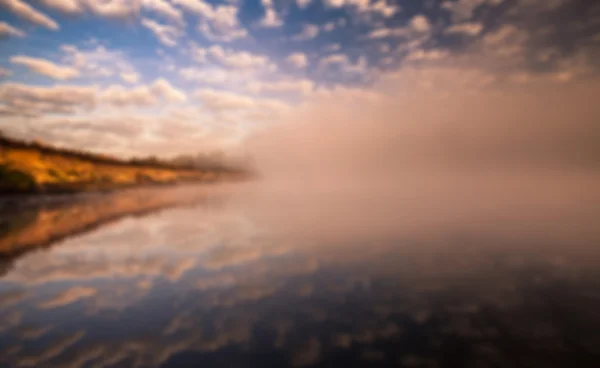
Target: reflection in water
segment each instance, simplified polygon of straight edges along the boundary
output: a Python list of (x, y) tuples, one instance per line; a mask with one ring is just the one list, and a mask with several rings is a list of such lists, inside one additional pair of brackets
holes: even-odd
[[(309, 228), (318, 223), (334, 231), (347, 225), (318, 215), (336, 200), (317, 210), (296, 205), (294, 213), (280, 209), (288, 204), (280, 192), (269, 211), (256, 211), (256, 200), (269, 207), (264, 196), (251, 197), (246, 190), (234, 190), (209, 198), (205, 189), (182, 196), (170, 190), (158, 190), (149, 195), (129, 193), (112, 202), (79, 203), (59, 209), (40, 210), (21, 232), (5, 234), (3, 239), (19, 239), (23, 244), (46, 243), (59, 238), (61, 216), (71, 216), (64, 222), (72, 225), (75, 218), (87, 219), (64, 233), (90, 227), (92, 216), (99, 223), (118, 214), (103, 212), (102, 207), (122, 209), (121, 215), (175, 204), (174, 198), (206, 199), (196, 205), (173, 208), (139, 217), (123, 217), (94, 230), (60, 240), (51, 247), (22, 254), (0, 279), (0, 367), (56, 367), (311, 366), (499, 367), (596, 366), (600, 361), (600, 271), (597, 247), (587, 246), (598, 237), (565, 246), (548, 246), (551, 241), (564, 239), (565, 232), (527, 234), (516, 232), (499, 239), (484, 220), (469, 227), (441, 227), (437, 235), (416, 226), (396, 232), (375, 228), (386, 236), (376, 237), (366, 229), (348, 229), (346, 236), (325, 237)], [(287, 217), (306, 228), (285, 228), (284, 223)], [(563, 212), (564, 226), (571, 226), (575, 215)]]

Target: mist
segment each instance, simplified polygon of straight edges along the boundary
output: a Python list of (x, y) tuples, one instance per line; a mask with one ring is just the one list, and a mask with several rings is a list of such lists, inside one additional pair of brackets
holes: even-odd
[(472, 233), (531, 241), (594, 241), (599, 237), (594, 223), (600, 214), (600, 129), (597, 123), (600, 116), (600, 107), (594, 99), (600, 91), (593, 83), (577, 84), (556, 84), (515, 89), (503, 88), (484, 90), (474, 93), (459, 90), (441, 93), (423, 90), (407, 94), (400, 89), (384, 98), (373, 100), (326, 100), (310, 103), (279, 124), (256, 135), (249, 143), (249, 149), (256, 162), (261, 179), (254, 187), (254, 198), (269, 226), (299, 236), (322, 240), (351, 241), (366, 241), (412, 235), (423, 238), (429, 234)]

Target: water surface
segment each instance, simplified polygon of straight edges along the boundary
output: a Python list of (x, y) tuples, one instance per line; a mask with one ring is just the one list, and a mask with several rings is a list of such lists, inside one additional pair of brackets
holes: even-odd
[[(534, 200), (519, 206), (469, 206), (469, 212), (449, 204), (428, 209), (422, 197), (377, 195), (340, 195), (314, 190), (310, 197), (295, 197), (290, 190), (270, 189), (259, 194), (233, 186), (178, 189), (156, 189), (149, 194), (134, 191), (60, 206), (27, 208), (29, 219), (6, 229), (1, 238), (30, 242), (16, 253), (3, 255), (0, 283), (0, 367), (266, 367), (303, 366), (506, 367), (548, 367), (597, 366), (600, 362), (600, 262), (597, 232), (591, 224), (598, 213), (597, 196), (578, 189), (578, 200)], [(67, 218), (69, 228), (57, 236), (57, 224)], [(427, 198), (448, 197), (448, 193), (431, 190)], [(55, 235), (33, 237), (32, 229)], [(452, 201), (464, 200), (456, 191)], [(106, 201), (113, 201), (107, 216)]]

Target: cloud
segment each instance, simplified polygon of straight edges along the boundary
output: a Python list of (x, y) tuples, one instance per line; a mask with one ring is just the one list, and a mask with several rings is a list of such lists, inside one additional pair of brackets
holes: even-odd
[(345, 5), (345, 0), (324, 0), (325, 5), (332, 8), (339, 8)]
[(296, 68), (303, 69), (301, 68), (306, 68), (308, 65), (308, 59), (306, 55), (306, 54), (300, 52), (296, 52), (291, 54), (284, 60), (288, 63), (288, 64)]
[(57, 30), (61, 27), (52, 19), (44, 14), (38, 11), (26, 3), (20, 0), (0, 0), (0, 6), (7, 9), (14, 14), (23, 19), (29, 22), (37, 25), (42, 26), (51, 30)]
[(460, 22), (471, 19), (473, 16), (475, 11), (481, 6), (485, 5), (489, 5), (493, 6), (501, 4), (505, 0), (459, 0), (454, 2), (448, 1), (443, 2), (441, 7), (447, 11), (451, 12), (453, 21)]
[(165, 0), (142, 0), (142, 6), (147, 9), (161, 15), (165, 18), (179, 25), (183, 25), (185, 23), (184, 21), (182, 12), (178, 9)]
[(139, 0), (106, 0), (102, 1), (94, 0), (86, 0), (86, 5), (89, 10), (96, 15), (109, 18), (120, 19), (131, 19), (136, 17), (139, 13), (141, 7)]
[(261, 26), (269, 28), (275, 28), (283, 26), (283, 22), (275, 10), (273, 0), (261, 0), (261, 4), (265, 7), (265, 16), (261, 19), (260, 24)]
[(105, 78), (124, 73), (136, 73), (135, 68), (127, 61), (123, 52), (115, 50), (108, 49), (104, 46), (100, 45), (91, 48), (81, 49), (74, 45), (61, 45), (60, 49), (64, 54), (63, 59), (65, 63), (71, 64), (74, 68), (78, 69), (83, 77)]
[(296, 5), (297, 3), (298, 8), (302, 9), (306, 8), (310, 4), (312, 0), (296, 0)]
[(196, 91), (195, 95), (200, 98), (204, 106), (206, 106), (209, 110), (214, 111), (249, 109), (253, 108), (255, 106), (255, 102), (253, 98), (228, 91), (209, 89), (203, 89)]
[(25, 33), (19, 29), (5, 22), (0, 22), (0, 39), (2, 39), (10, 37), (24, 37)]
[(429, 50), (417, 49), (412, 51), (406, 56), (405, 60), (410, 61), (433, 61), (440, 60), (446, 58), (450, 53), (446, 50), (435, 49)]
[(378, 0), (371, 5), (369, 9), (370, 11), (380, 13), (383, 17), (388, 18), (392, 17), (394, 15), (398, 12), (400, 11), (400, 7), (395, 5), (388, 5), (385, 0)]
[(172, 86), (169, 82), (164, 79), (156, 79), (151, 86), (140, 86), (133, 88), (129, 88), (119, 85), (112, 85), (105, 89), (101, 93), (101, 100), (106, 103), (116, 106), (124, 107), (129, 106), (151, 106), (157, 104), (161, 97), (168, 101), (176, 103), (185, 102), (187, 98), (184, 92)]
[(224, 48), (219, 45), (213, 45), (207, 49), (207, 54), (215, 60), (225, 66), (236, 69), (258, 69), (272, 66), (267, 57), (255, 54), (245, 51), (235, 51), (230, 49)]
[(336, 23), (334, 22), (329, 22), (325, 24), (322, 27), (323, 32), (330, 32), (334, 30), (336, 26)]
[(418, 32), (424, 32), (422, 33), (428, 32), (430, 31), (431, 27), (430, 23), (427, 17), (423, 15), (416, 15), (411, 19), (410, 23), (410, 27), (414, 30)]
[(293, 40), (298, 41), (303, 41), (313, 39), (317, 37), (319, 33), (319, 27), (315, 25), (311, 24), (305, 24), (302, 31), (298, 34), (292, 37)]
[(76, 286), (68, 289), (60, 293), (53, 298), (39, 304), (39, 309), (50, 309), (64, 306), (85, 299), (89, 298), (97, 294), (97, 290), (89, 287)]
[(63, 80), (71, 79), (76, 77), (80, 74), (77, 69), (67, 66), (60, 66), (46, 59), (34, 58), (26, 56), (17, 55), (10, 58), (10, 62), (13, 64), (22, 65), (35, 72), (54, 79)]
[(83, 10), (82, 5), (84, 1), (78, 0), (37, 0), (45, 6), (66, 14), (80, 14)]
[(170, 101), (175, 102), (183, 102), (187, 100), (186, 94), (182, 91), (174, 87), (166, 80), (161, 78), (155, 81), (151, 87), (153, 92), (158, 96), (165, 98)]
[(315, 85), (313, 81), (306, 79), (300, 79), (298, 80), (285, 80), (270, 82), (259, 82), (257, 81), (249, 83), (247, 87), (250, 92), (257, 93), (265, 92), (270, 93), (283, 93), (290, 92), (305, 95), (309, 94), (313, 89)]
[(380, 28), (372, 30), (367, 36), (367, 38), (374, 39), (378, 39), (392, 37), (405, 37), (411, 34), (411, 30), (406, 27), (398, 27), (394, 28)]
[(138, 82), (140, 78), (140, 76), (138, 73), (134, 72), (122, 72), (121, 74), (120, 72), (120, 77), (125, 81), (129, 83), (134, 84)]
[(469, 36), (476, 36), (482, 32), (484, 26), (480, 23), (472, 22), (456, 24), (449, 26), (445, 31), (445, 33), (452, 34), (461, 34)]
[(16, 114), (69, 113), (74, 112), (81, 108), (90, 109), (95, 106), (97, 90), (93, 87), (66, 86), (56, 85), (49, 87), (34, 86), (16, 83), (7, 83), (0, 86), (0, 102), (10, 109)]
[(201, 0), (173, 0), (173, 2), (196, 14), (200, 15), (202, 18), (198, 28), (207, 39), (218, 42), (229, 42), (246, 37), (248, 33), (241, 25), (238, 19), (239, 8), (233, 5), (223, 5), (213, 6)]
[(177, 45), (177, 40), (181, 35), (181, 31), (177, 28), (173, 26), (167, 25), (163, 25), (153, 20), (146, 18), (142, 18), (141, 24), (152, 32), (162, 44), (169, 47), (173, 47)]
[(0, 78), (5, 77), (12, 75), (12, 72), (10, 70), (0, 67)]

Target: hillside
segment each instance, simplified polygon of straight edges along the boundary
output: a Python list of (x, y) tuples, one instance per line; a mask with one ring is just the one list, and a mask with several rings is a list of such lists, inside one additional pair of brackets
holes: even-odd
[(127, 161), (100, 155), (55, 148), (38, 143), (31, 143), (0, 137), (0, 193), (63, 193), (112, 189), (153, 184), (170, 184), (189, 181), (210, 182), (220, 179), (240, 177), (244, 172), (239, 169), (212, 166), (205, 168), (180, 166), (157, 160), (137, 160)]

